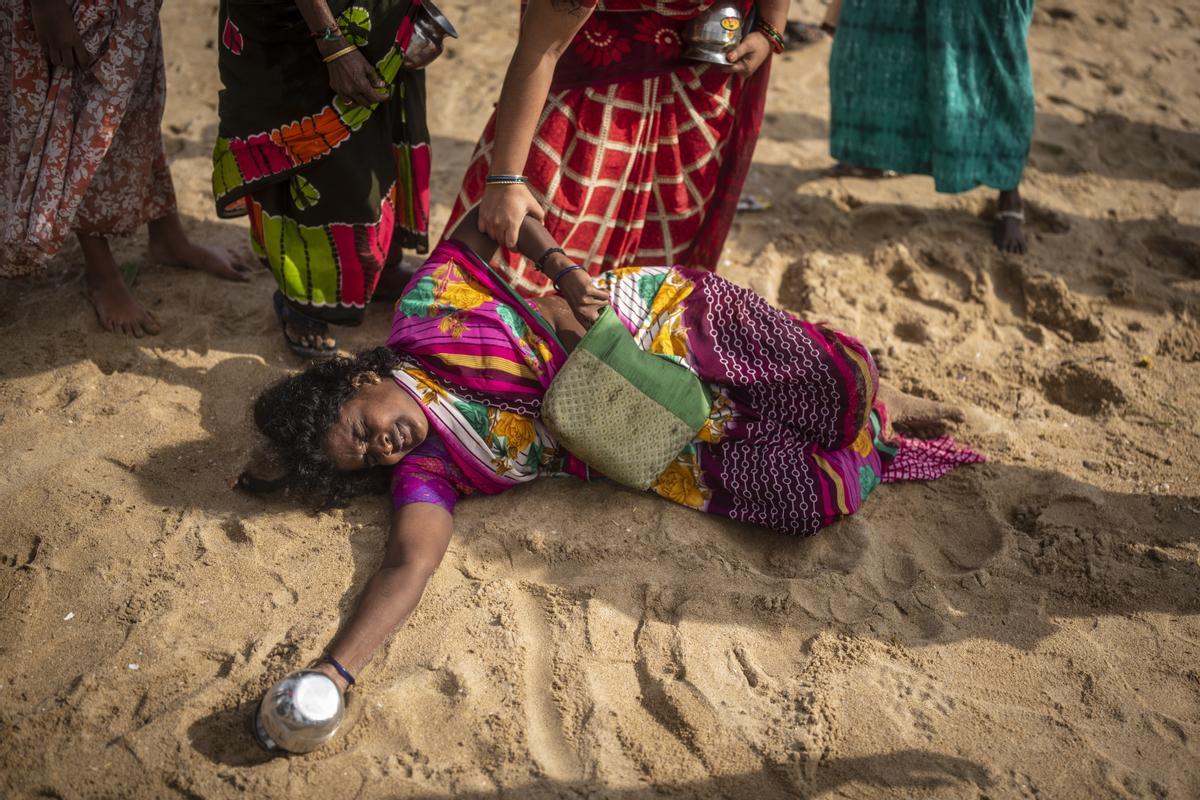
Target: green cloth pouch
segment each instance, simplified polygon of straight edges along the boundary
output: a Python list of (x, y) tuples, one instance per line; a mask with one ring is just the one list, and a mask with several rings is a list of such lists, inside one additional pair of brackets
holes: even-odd
[(707, 421), (713, 403), (708, 389), (691, 370), (669, 358), (641, 350), (615, 312), (606, 307), (553, 379), (542, 401), (542, 421), (563, 447), (603, 475), (630, 488), (647, 489), (690, 442)]

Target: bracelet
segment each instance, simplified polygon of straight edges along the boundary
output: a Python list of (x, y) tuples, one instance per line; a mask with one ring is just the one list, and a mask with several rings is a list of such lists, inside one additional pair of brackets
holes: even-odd
[(353, 51), (357, 50), (357, 46), (353, 45), (348, 46), (331, 54), (322, 58), (325, 63), (331, 62)]
[(755, 29), (767, 36), (769, 44), (774, 53), (779, 54), (783, 52), (785, 48), (785, 43), (783, 38), (777, 30), (769, 23), (763, 19), (759, 19)]
[(565, 255), (565, 251), (560, 247), (555, 246), (547, 249), (535, 262), (536, 265), (541, 272), (545, 273), (546, 269), (546, 262), (550, 256), (556, 253)]
[(355, 685), (355, 680), (351, 673), (334, 658), (331, 655), (327, 654), (322, 658), (322, 662), (330, 664), (341, 677), (346, 681), (349, 686)]
[(502, 185), (527, 184), (529, 180), (525, 177), (520, 175), (488, 175), (485, 179), (485, 185)]
[(576, 270), (584, 270), (581, 266), (572, 264), (564, 268), (553, 277), (552, 282), (556, 290), (561, 290), (559, 283), (562, 278), (569, 273)]
[(324, 41), (336, 41), (342, 38), (342, 34), (340, 28), (336, 25), (331, 26), (327, 26), (319, 31), (310, 33), (310, 37), (320, 39)]

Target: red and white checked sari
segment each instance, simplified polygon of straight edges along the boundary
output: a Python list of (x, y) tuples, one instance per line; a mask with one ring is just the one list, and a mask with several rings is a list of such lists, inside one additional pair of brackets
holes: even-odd
[[(593, 274), (623, 266), (671, 264), (714, 271), (729, 229), (761, 125), (770, 62), (745, 81), (717, 67), (683, 59), (681, 31), (688, 20), (706, 10), (713, 0), (603, 0), (558, 62), (552, 87), (535, 133), (525, 169), (531, 191), (547, 210), (545, 226), (571, 257)], [(482, 199), (495, 137), (494, 113), (476, 148), (446, 229), (451, 231), (463, 214)], [(505, 275), (523, 295), (543, 294), (552, 288), (533, 264), (516, 253), (502, 250), (496, 258)]]

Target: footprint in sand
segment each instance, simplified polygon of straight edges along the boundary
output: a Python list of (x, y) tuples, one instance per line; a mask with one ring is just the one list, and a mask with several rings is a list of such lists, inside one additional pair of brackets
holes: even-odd
[(1043, 374), (1041, 383), (1044, 394), (1049, 401), (1079, 416), (1097, 416), (1124, 406), (1128, 401), (1126, 394), (1117, 384), (1091, 367), (1071, 362), (1065, 362)]

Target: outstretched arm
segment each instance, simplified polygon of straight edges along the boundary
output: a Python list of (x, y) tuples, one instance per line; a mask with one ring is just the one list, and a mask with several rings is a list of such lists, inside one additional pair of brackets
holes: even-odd
[[(368, 582), (357, 607), (344, 627), (326, 650), (355, 677), (377, 650), (409, 617), (417, 605), (430, 578), (440, 563), (447, 549), (453, 531), (452, 514), (440, 506), (429, 503), (413, 503), (402, 507), (393, 513), (390, 534), (382, 565)], [(344, 691), (347, 683), (331, 665), (323, 663), (316, 668), (326, 673)]]

